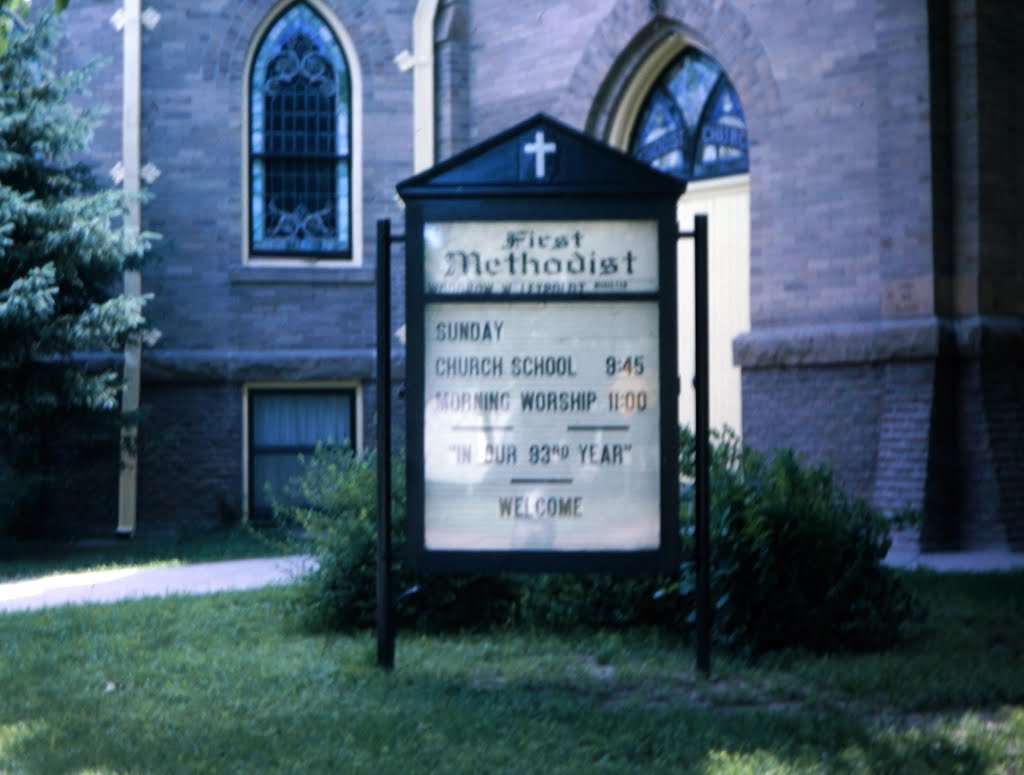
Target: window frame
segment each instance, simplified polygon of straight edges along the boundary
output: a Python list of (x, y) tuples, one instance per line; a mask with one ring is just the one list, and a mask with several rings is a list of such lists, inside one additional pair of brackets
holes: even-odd
[[(253, 396), (292, 396), (316, 394), (344, 394), (350, 396), (351, 449), (358, 454), (362, 449), (362, 431), (363, 413), (361, 384), (351, 381), (332, 382), (284, 383), (254, 383), (244, 385), (242, 406), (243, 420), (243, 490), (242, 494), (244, 522), (267, 522), (267, 514), (257, 513), (254, 507), (257, 487), (254, 480), (257, 451), (254, 436)], [(295, 454), (309, 454), (315, 450), (315, 446), (294, 446)], [(286, 451), (293, 451), (290, 445)]]
[[(361, 267), (363, 254), (362, 202), (362, 81), (358, 58), (351, 39), (330, 8), (320, 0), (282, 0), (263, 19), (253, 33), (245, 62), (242, 89), (242, 140), (241, 145), (242, 213), (242, 264), (252, 267), (307, 267), (329, 269)], [(334, 159), (348, 159), (342, 162), (334, 161), (333, 174), (337, 177), (339, 166), (348, 164), (348, 249), (336, 251), (296, 251), (259, 248), (254, 244), (253, 181), (254, 159), (271, 154), (254, 154), (252, 146), (252, 88), (257, 58), (270, 32), (279, 21), (296, 6), (304, 6), (313, 13), (331, 34), (346, 64), (348, 81), (348, 135), (349, 145), (347, 154), (337, 154)]]

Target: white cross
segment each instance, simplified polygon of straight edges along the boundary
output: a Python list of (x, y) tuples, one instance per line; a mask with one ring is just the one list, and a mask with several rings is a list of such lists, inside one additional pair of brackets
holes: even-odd
[(524, 146), (524, 151), (528, 154), (535, 154), (535, 176), (540, 179), (544, 178), (546, 174), (546, 155), (555, 153), (557, 149), (555, 142), (546, 142), (544, 134), (542, 130), (537, 130), (534, 138), (534, 142), (528, 143)]

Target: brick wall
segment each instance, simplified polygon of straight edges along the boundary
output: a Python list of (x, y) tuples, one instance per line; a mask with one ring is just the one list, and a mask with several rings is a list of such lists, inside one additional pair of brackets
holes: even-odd
[(796, 449), (811, 463), (826, 463), (833, 467), (837, 481), (853, 495), (870, 499), (874, 487), (885, 378), (882, 367), (869, 366), (818, 366), (743, 370), (745, 441), (756, 449), (767, 451), (780, 447)]
[(109, 537), (117, 526), (117, 483), (119, 475), (119, 430), (117, 418), (109, 415), (88, 418), (72, 415), (59, 421), (59, 433), (54, 434), (50, 447), (50, 477), (42, 506), (44, 512), (39, 515), (44, 535), (60, 537), (102, 536)]
[[(435, 27), (438, 158), (456, 152), (539, 110), (600, 134), (636, 64), (671, 32), (708, 50), (725, 68), (743, 100), (751, 145), (751, 334), (737, 342), (737, 360), (744, 368), (744, 422), (747, 439), (757, 447), (792, 446), (813, 460), (831, 462), (841, 482), (886, 508), (921, 504), (930, 515), (925, 538), (933, 546), (1020, 542), (1024, 523), (1021, 353), (1024, 288), (1023, 228), (1014, 208), (1024, 179), (1016, 137), (1024, 101), (1018, 56), (1024, 8), (1011, 0), (852, 0), (844, 3), (738, 0), (532, 0), (507, 4), (442, 0)], [(393, 56), (410, 47), (414, 0), (328, 2), (354, 44), (363, 78), (363, 267), (352, 271), (242, 266), (244, 66), (254, 32), (274, 6), (269, 0), (213, 0), (160, 7), (161, 25), (143, 36), (143, 158), (163, 171), (144, 210), (145, 225), (165, 234), (157, 263), (144, 273), (144, 288), (157, 294), (150, 311), (165, 339), (147, 355), (143, 402), (152, 405), (149, 431), (167, 441), (168, 457), (144, 457), (140, 503), (156, 521), (172, 521), (180, 493), (187, 493), (201, 519), (216, 518), (218, 497), (240, 500), (240, 384), (251, 379), (359, 379), (366, 387), (367, 439), (373, 438), (374, 221), (386, 215), (403, 228), (393, 185), (412, 172), (412, 76), (393, 65)], [(81, 62), (97, 51), (119, 51), (119, 36), (109, 25), (110, 3), (85, 0), (71, 4), (66, 21), (75, 29), (64, 54)], [(95, 94), (112, 107), (95, 144), (95, 164), (105, 171), (120, 154), (119, 57), (105, 67)], [(392, 299), (396, 329), (404, 319), (401, 260), (397, 250)], [(999, 353), (964, 336), (1002, 330)]]
[[(161, 19), (155, 29), (143, 31), (142, 84), (142, 161), (159, 167), (161, 175), (150, 187), (152, 198), (143, 208), (144, 227), (162, 233), (153, 262), (143, 273), (144, 291), (155, 294), (147, 314), (163, 335), (158, 345), (144, 354), (142, 403), (145, 409), (139, 476), (139, 530), (193, 523), (215, 523), (239, 510), (242, 496), (242, 386), (245, 381), (356, 380), (365, 386), (365, 438), (372, 444), (375, 329), (375, 222), (389, 216), (402, 232), (402, 211), (395, 197), (395, 184), (412, 173), (412, 73), (402, 73), (392, 61), (397, 52), (411, 47), (413, 0), (372, 3), (338, 0), (325, 3), (350, 38), (362, 79), (362, 150), (362, 267), (324, 270), (310, 266), (264, 267), (243, 266), (243, 175), (246, 56), (261, 23), (284, 6), (267, 0), (214, 0), (202, 3), (174, 3), (158, 7)], [(117, 4), (85, 0), (70, 5), (64, 19), (72, 32), (63, 50), (64, 60), (75, 66), (101, 53), (108, 56), (92, 96), (109, 110), (93, 145), (93, 164), (104, 173), (121, 157), (121, 34), (108, 22)], [(84, 521), (116, 526), (117, 471), (99, 477), (82, 507)], [(392, 271), (394, 328), (404, 323), (404, 262), (397, 250)]]
[(230, 383), (150, 384), (144, 386), (144, 420), (140, 434), (138, 521), (140, 532), (170, 530), (182, 526), (212, 526), (240, 517), (242, 485), (242, 394), (239, 387)]
[(243, 170), (242, 166), (245, 57), (258, 27), (275, 5), (269, 2), (244, 3), (226, 0), (217, 3), (180, 4), (161, 10), (161, 24), (143, 36), (143, 159), (157, 165), (163, 173), (152, 186), (153, 200), (144, 210), (145, 226), (163, 234), (158, 263), (144, 273), (144, 287), (155, 294), (150, 313), (164, 335), (161, 348), (266, 350), (269, 340), (279, 349), (372, 347), (374, 319), (373, 268), (375, 264), (375, 219), (402, 217), (394, 196), (394, 183), (411, 173), (411, 74), (400, 72), (391, 60), (409, 40), (391, 40), (384, 10), (366, 3), (336, 2), (330, 5), (353, 42), (362, 79), (363, 136), (356, 139), (363, 147), (363, 269), (330, 270), (242, 267)]

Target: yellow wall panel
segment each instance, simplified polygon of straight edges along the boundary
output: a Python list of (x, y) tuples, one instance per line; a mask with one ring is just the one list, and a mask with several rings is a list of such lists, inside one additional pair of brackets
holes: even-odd
[[(750, 223), (749, 204), (749, 176), (742, 175), (690, 184), (678, 207), (678, 221), (682, 231), (692, 231), (695, 214), (707, 213), (709, 238), (709, 414), (712, 428), (728, 425), (738, 432), (742, 432), (742, 411), (740, 369), (732, 363), (732, 340), (750, 328), (749, 297)], [(682, 387), (679, 399), (679, 423), (694, 427), (695, 415), (692, 382), (695, 358), (693, 332), (694, 320), (693, 240), (681, 240), (679, 244), (679, 359)]]

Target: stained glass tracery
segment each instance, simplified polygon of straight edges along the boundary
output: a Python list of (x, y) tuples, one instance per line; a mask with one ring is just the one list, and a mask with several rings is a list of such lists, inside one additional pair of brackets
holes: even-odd
[(274, 22), (261, 43), (254, 60), (250, 93), (250, 139), (251, 241), (253, 254), (296, 254), (346, 257), (350, 254), (350, 109), (348, 68), (342, 50), (327, 24), (311, 9), (302, 3), (292, 6)]
[(690, 47), (666, 69), (646, 99), (633, 133), (631, 152), (637, 158), (660, 170), (688, 180), (702, 179), (746, 172), (749, 168), (746, 121), (737, 93), (720, 66), (712, 58)]

